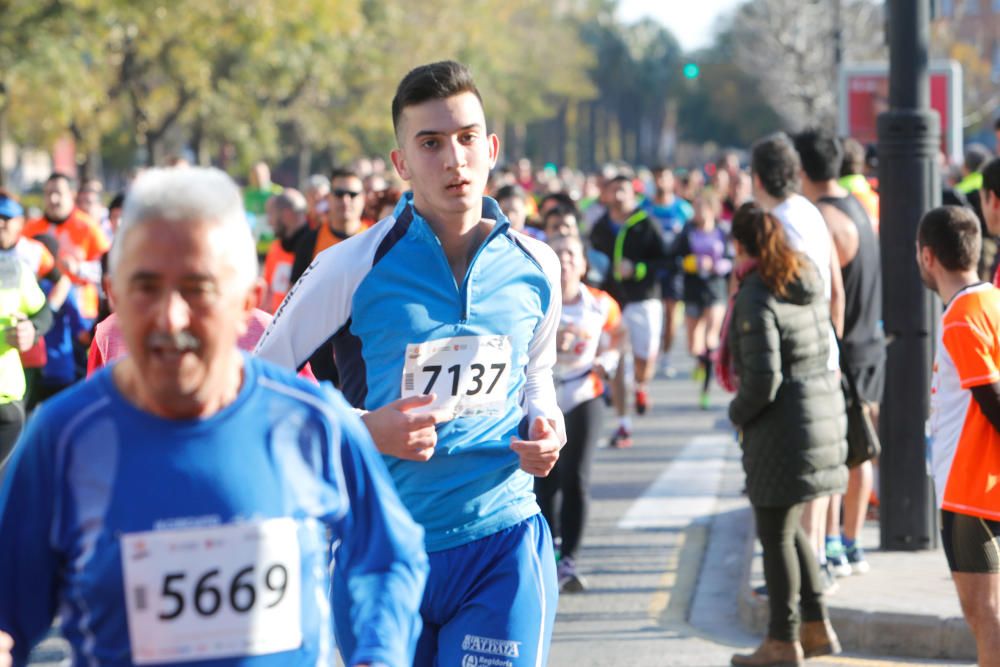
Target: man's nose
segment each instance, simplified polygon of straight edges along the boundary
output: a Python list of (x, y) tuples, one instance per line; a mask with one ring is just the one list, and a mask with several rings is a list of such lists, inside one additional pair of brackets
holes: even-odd
[(457, 137), (452, 137), (447, 143), (445, 149), (445, 166), (449, 168), (455, 168), (465, 166), (465, 151), (463, 146)]
[(190, 308), (187, 302), (177, 290), (169, 290), (161, 300), (158, 306), (157, 323), (160, 330), (173, 333), (185, 330), (189, 327), (191, 319), (190, 314)]

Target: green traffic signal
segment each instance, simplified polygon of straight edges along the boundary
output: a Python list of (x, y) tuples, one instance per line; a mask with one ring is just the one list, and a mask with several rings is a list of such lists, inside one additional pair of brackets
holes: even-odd
[(683, 74), (686, 79), (692, 80), (698, 78), (700, 71), (699, 66), (694, 63), (686, 63), (683, 68)]

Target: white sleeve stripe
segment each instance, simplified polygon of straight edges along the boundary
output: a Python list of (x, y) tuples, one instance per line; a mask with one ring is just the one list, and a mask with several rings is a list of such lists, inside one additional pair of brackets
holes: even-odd
[(396, 219), (390, 216), (366, 231), (343, 241), (321, 252), (292, 287), (256, 347), (255, 354), (269, 361), (290, 369), (299, 369), (319, 347), (350, 320), (353, 297), (358, 287), (371, 270), (374, 256), (386, 235), (395, 227)]
[[(266, 377), (258, 376), (258, 384), (262, 387), (306, 403), (312, 406), (322, 413), (333, 425), (339, 422), (338, 418), (321, 399), (308, 393), (272, 380)], [(331, 444), (333, 451), (333, 466), (341, 501), (341, 511), (336, 518), (340, 519), (347, 513), (350, 503), (341, 462), (341, 440), (337, 438)]]
[[(54, 459), (55, 467), (54, 476), (66, 468), (66, 451), (68, 447), (70, 438), (76, 431), (79, 424), (84, 420), (90, 418), (93, 413), (106, 407), (111, 401), (110, 396), (104, 395), (99, 399), (82, 410), (62, 426), (56, 436), (56, 449)], [(54, 504), (54, 514), (50, 529), (50, 544), (54, 550), (57, 544), (62, 520), (61, 509), (64, 505), (60, 496)], [(55, 484), (57, 494), (62, 489), (62, 484)]]

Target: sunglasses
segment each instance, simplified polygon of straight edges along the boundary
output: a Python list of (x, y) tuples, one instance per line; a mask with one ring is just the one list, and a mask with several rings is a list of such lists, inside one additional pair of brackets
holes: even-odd
[(361, 193), (360, 191), (356, 191), (344, 189), (332, 189), (332, 195), (336, 198), (341, 198), (347, 196), (352, 199), (360, 195)]

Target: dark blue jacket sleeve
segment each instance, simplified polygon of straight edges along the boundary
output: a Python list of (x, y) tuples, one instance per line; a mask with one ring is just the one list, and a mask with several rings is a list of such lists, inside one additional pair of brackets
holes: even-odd
[(421, 628), (419, 611), (428, 569), (422, 528), (415, 523), (401, 502), (385, 466), (360, 418), (350, 410), (345, 401), (331, 391), (330, 401), (338, 408), (341, 435), (340, 460), (350, 506), (337, 531), (340, 544), (335, 556), (336, 580), (346, 582), (346, 591), (350, 598), (350, 622), (354, 643), (349, 655), (344, 656), (347, 665), (382, 663), (391, 667), (407, 667), (412, 664), (413, 654)]
[(52, 444), (46, 440), (44, 424), (46, 413), (43, 407), (33, 418), (18, 443), (13, 457), (7, 465), (0, 493), (0, 629), (13, 637), (15, 643), (13, 653), (15, 666), (26, 664), (31, 648), (42, 639), (50, 627), (57, 607), (59, 558), (50, 543), (50, 533), (55, 506), (54, 468)]

